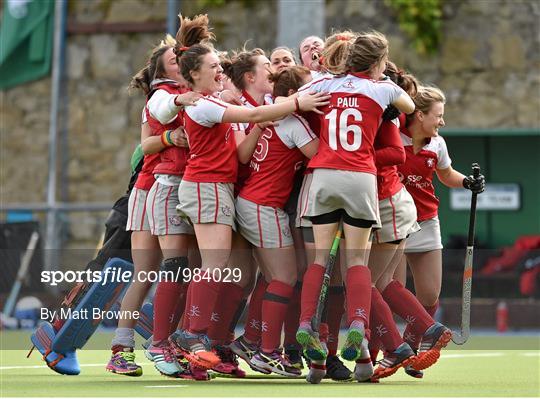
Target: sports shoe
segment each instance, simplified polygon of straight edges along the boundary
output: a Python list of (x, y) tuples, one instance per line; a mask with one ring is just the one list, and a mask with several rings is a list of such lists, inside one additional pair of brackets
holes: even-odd
[(312, 384), (319, 384), (326, 375), (326, 366), (325, 361), (311, 361), (309, 365), (309, 371), (306, 377), (306, 381)]
[(378, 367), (376, 368), (372, 377), (372, 380), (376, 380), (390, 376), (394, 374), (400, 367), (404, 367), (412, 363), (415, 359), (415, 353), (407, 343), (403, 343), (397, 348), (391, 352), (385, 352), (384, 358), (378, 362)]
[(188, 371), (191, 377), (191, 379), (199, 381), (206, 381), (211, 380), (211, 377), (206, 368), (201, 368), (191, 363), (187, 364), (188, 369), (185, 371)]
[(252, 359), (259, 349), (257, 344), (247, 342), (243, 336), (240, 336), (231, 343), (229, 347), (234, 353), (245, 361), (249, 365), (252, 370), (265, 374), (270, 374), (271, 372), (266, 369), (260, 368), (256, 366), (252, 363)]
[(296, 338), (298, 342), (302, 346), (305, 357), (311, 360), (321, 361), (325, 360), (327, 356), (327, 352), (319, 339), (319, 336), (317, 332), (313, 331), (310, 324), (302, 321), (296, 334)]
[(168, 376), (175, 376), (184, 372), (186, 370), (178, 363), (174, 349), (169, 343), (168, 341), (164, 341), (157, 345), (150, 345), (145, 351), (145, 356), (154, 363), (155, 368), (162, 374)]
[(418, 378), (419, 379), (423, 378), (424, 374), (423, 371), (414, 369), (411, 365), (407, 365), (404, 369), (405, 373), (414, 378)]
[(287, 361), (291, 364), (291, 366), (301, 370), (304, 368), (303, 362), (301, 354), (301, 350), (295, 345), (294, 344), (290, 344), (290, 345), (285, 346), (284, 352), (284, 356)]
[(196, 366), (206, 369), (210, 369), (218, 364), (220, 361), (219, 357), (211, 351), (208, 337), (203, 334), (194, 334), (184, 330), (178, 330), (169, 337), (169, 342), (182, 351), (185, 358)]
[(288, 377), (297, 377), (301, 376), (301, 370), (291, 366), (284, 358), (280, 350), (275, 350), (271, 353), (265, 353), (260, 351), (255, 354), (252, 359), (252, 363), (259, 368), (269, 370), (267, 371), (272, 372)]
[(345, 343), (341, 351), (341, 357), (346, 360), (350, 361), (354, 361), (361, 356), (361, 345), (364, 338), (365, 332), (364, 324), (362, 322), (354, 320), (351, 324), (347, 334)]
[(436, 363), (440, 356), (440, 350), (447, 346), (447, 345), (451, 339), (452, 334), (450, 330), (440, 323), (437, 322), (426, 330), (422, 338), (418, 354), (415, 361), (410, 364), (416, 370), (422, 370), (427, 368)]
[(133, 352), (133, 348), (124, 348), (124, 350), (113, 353), (110, 360), (106, 366), (106, 370), (113, 373), (122, 375), (131, 376), (135, 376), (137, 377), (142, 375), (143, 371), (141, 367), (135, 363), (135, 353)]
[(216, 353), (219, 357), (221, 362), (211, 369), (222, 377), (243, 378), (247, 375), (245, 372), (239, 368), (239, 363), (237, 359), (237, 355), (227, 346), (220, 345), (216, 345), (214, 349)]
[(329, 355), (326, 360), (326, 374), (325, 378), (330, 378), (335, 381), (350, 381), (352, 378), (352, 371), (347, 368), (339, 358), (338, 356), (334, 355)]
[[(373, 376), (374, 370), (373, 365), (370, 354), (368, 341), (364, 338), (361, 345), (360, 356), (356, 361), (355, 367), (353, 375), (355, 380), (358, 382), (372, 382), (371, 377)], [(378, 381), (373, 382), (379, 382)]]

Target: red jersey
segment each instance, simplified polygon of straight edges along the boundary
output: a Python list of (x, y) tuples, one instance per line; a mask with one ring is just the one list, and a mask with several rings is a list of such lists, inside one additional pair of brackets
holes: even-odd
[(450, 167), (451, 163), (446, 144), (443, 138), (439, 136), (431, 138), (417, 154), (414, 154), (411, 135), (406, 128), (402, 127), (401, 132), (402, 141), (405, 148), (406, 156), (406, 162), (398, 166), (398, 171), (401, 180), (404, 185), (413, 198), (417, 209), (418, 217), (418, 222), (430, 219), (437, 216), (439, 200), (434, 191), (433, 180), (433, 174), (436, 169), (445, 169)]
[(401, 182), (397, 172), (397, 165), (404, 163), (406, 159), (405, 151), (401, 140), (399, 128), (400, 121), (397, 118), (392, 121), (383, 121), (379, 129), (374, 143), (375, 153), (375, 158), (377, 169), (377, 179), (378, 195), (379, 201), (391, 197), (402, 189), (403, 185)]
[[(189, 149), (182, 147), (172, 146), (163, 149), (160, 153), (160, 163), (153, 169), (153, 174), (175, 175), (179, 176), (183, 175), (186, 166)], [(183, 125), (183, 112), (179, 112), (173, 120), (166, 124), (161, 123), (151, 115), (146, 106), (146, 113), (149, 124), (152, 130), (152, 135), (160, 135), (167, 130), (174, 130)], [(165, 81), (154, 86), (148, 97), (147, 102), (157, 90), (163, 90), (172, 95), (187, 93), (188, 90), (180, 87), (178, 83), (173, 81)]]
[[(235, 184), (235, 197), (237, 196), (242, 188), (249, 177), (251, 173), (251, 169), (249, 164), (243, 164), (239, 162), (238, 178)], [(247, 91), (243, 90), (240, 99), (243, 106), (250, 108), (254, 108), (260, 105), (251, 97)], [(233, 123), (233, 130), (238, 130), (244, 131), (246, 135), (251, 131), (252, 125), (247, 123)], [(264, 98), (264, 105), (273, 104), (273, 99), (271, 95), (267, 94)]]
[(382, 114), (385, 108), (400, 97), (405, 92), (391, 81), (375, 81), (365, 75), (354, 73), (343, 76), (335, 77), (326, 76), (311, 82), (298, 90), (300, 96), (313, 92), (327, 92), (331, 94), (330, 104), (322, 109), (324, 116), (322, 120), (320, 136), (320, 143), (318, 152), (309, 163), (309, 168), (326, 168), (362, 172), (376, 174), (373, 143), (380, 124)]
[(205, 96), (197, 101), (196, 105), (185, 107), (185, 128), (189, 143), (189, 157), (183, 178), (185, 181), (220, 183), (233, 183), (237, 180), (238, 162), (234, 132), (230, 123), (221, 123), (222, 119), (228, 104), (210, 96)]
[(134, 186), (136, 188), (148, 191), (152, 186), (155, 180), (153, 172), (155, 168), (160, 161), (160, 157), (159, 153), (154, 153), (156, 154), (144, 155), (143, 166), (138, 176)]
[(278, 121), (279, 125), (266, 129), (258, 141), (256, 149), (250, 162), (251, 173), (244, 186), (240, 191), (239, 196), (258, 204), (278, 208), (284, 208), (293, 187), (293, 182), (296, 171), (302, 167), (305, 157), (299, 149), (316, 138), (305, 120), (296, 114), (292, 114), (282, 120)]

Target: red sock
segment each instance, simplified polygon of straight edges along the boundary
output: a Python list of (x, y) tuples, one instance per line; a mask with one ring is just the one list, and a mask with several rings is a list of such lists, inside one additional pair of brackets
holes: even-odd
[(268, 285), (263, 276), (259, 276), (255, 287), (251, 295), (249, 302), (244, 335), (245, 338), (252, 342), (259, 342), (261, 337), (262, 304), (264, 295), (268, 286)]
[(421, 338), (424, 332), (435, 322), (426, 310), (420, 303), (416, 297), (398, 281), (394, 280), (387, 285), (382, 294), (383, 298), (388, 304), (393, 312), (399, 316), (408, 323), (404, 333), (404, 339), (412, 348), (417, 349)]
[(385, 350), (390, 352), (393, 351), (404, 342), (400, 334), (394, 321), (392, 312), (380, 293), (375, 287), (372, 287), (372, 297), (370, 317), (371, 317), (371, 329), (373, 330), (374, 336), (378, 336)]
[[(189, 322), (190, 318), (189, 315), (189, 311), (191, 307), (192, 288), (192, 284), (188, 284), (188, 287), (186, 295), (186, 301), (182, 319), (181, 322), (181, 329), (186, 331), (189, 327)], [(177, 327), (180, 328), (180, 325)]]
[(328, 340), (328, 345), (329, 355), (337, 355), (339, 334), (341, 325), (342, 317), (345, 311), (344, 303), (345, 301), (343, 286), (331, 286), (328, 291), (327, 308), (327, 315), (326, 319), (328, 324), (329, 333)]
[(154, 298), (154, 311), (153, 334), (153, 341), (158, 342), (165, 340), (169, 337), (171, 323), (174, 318), (176, 309), (176, 305), (181, 294), (182, 288), (182, 284), (170, 281), (160, 281), (157, 286), (156, 292)]
[(261, 348), (265, 353), (270, 353), (281, 346), (281, 334), (285, 317), (291, 296), (292, 296), (295, 287), (277, 280), (272, 280), (269, 284), (263, 299), (262, 308), (262, 325), (261, 323), (262, 337)]
[[(381, 342), (377, 336), (377, 334), (374, 334), (374, 335), (368, 344), (371, 361), (374, 365), (377, 359), (378, 355), (378, 354), (381, 348)], [(372, 322), (372, 320), (369, 321)]]
[(243, 288), (236, 284), (228, 282), (229, 283), (221, 283), (219, 295), (220, 300), (217, 302), (211, 318), (210, 326), (208, 330), (208, 337), (212, 340), (222, 344), (229, 340), (230, 325), (234, 317), (238, 307), (243, 298)]
[(190, 318), (189, 325), (189, 332), (197, 334), (206, 333), (210, 324), (210, 320), (216, 304), (221, 283), (212, 280), (208, 281), (205, 279), (197, 282), (193, 281), (190, 283), (192, 286), (191, 305), (188, 310), (188, 314)]
[(301, 309), (300, 322), (309, 322), (315, 313), (320, 293), (325, 269), (323, 266), (314, 263), (308, 266), (304, 277), (301, 295)]
[(356, 265), (351, 267), (347, 270), (346, 279), (347, 316), (348, 326), (354, 321), (359, 321), (364, 323), (365, 328), (368, 328), (369, 322), (369, 315), (371, 304), (371, 276), (370, 271), (367, 266)]
[(295, 285), (293, 294), (289, 302), (289, 304), (285, 318), (284, 325), (284, 346), (293, 345), (297, 345), (296, 337), (296, 333), (298, 329), (299, 325), (300, 315), (300, 311), (302, 283), (298, 281), (296, 285)]
[(180, 294), (178, 298), (176, 303), (172, 321), (170, 322), (169, 329), (169, 335), (173, 333), (176, 329), (183, 314), (185, 309), (187, 297), (187, 292), (189, 285), (188, 283), (183, 283), (180, 289)]

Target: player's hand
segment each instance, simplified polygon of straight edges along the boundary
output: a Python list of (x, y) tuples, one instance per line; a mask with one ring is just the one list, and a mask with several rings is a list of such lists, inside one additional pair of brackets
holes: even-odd
[(398, 118), (401, 113), (400, 112), (396, 107), (391, 104), (387, 106), (382, 115), (382, 119), (386, 121), (390, 121), (394, 119)]
[(195, 105), (198, 100), (203, 97), (202, 94), (195, 92), (191, 91), (186, 93), (178, 95), (177, 95), (174, 102), (178, 106), (183, 105), (181, 106), (186, 106)]
[(485, 177), (481, 174), (476, 178), (472, 175), (468, 176), (463, 179), (463, 187), (471, 191), (476, 194), (482, 193), (485, 189)]
[(305, 111), (312, 111), (319, 114), (325, 114), (316, 108), (327, 106), (331, 97), (330, 94), (323, 92), (320, 93), (310, 93), (307, 95), (298, 98), (298, 102), (300, 110)]
[(172, 131), (170, 136), (174, 146), (181, 147), (189, 148), (189, 144), (188, 141), (187, 136), (183, 127), (181, 126), (176, 129), (176, 130)]
[(267, 121), (269, 122), (262, 122), (255, 124), (255, 127), (258, 127), (260, 130), (260, 132), (264, 132), (267, 128), (279, 126), (279, 123), (277, 122)]
[(219, 97), (222, 101), (235, 105), (243, 105), (238, 95), (232, 91), (230, 90), (222, 90), (224, 91), (220, 92)]

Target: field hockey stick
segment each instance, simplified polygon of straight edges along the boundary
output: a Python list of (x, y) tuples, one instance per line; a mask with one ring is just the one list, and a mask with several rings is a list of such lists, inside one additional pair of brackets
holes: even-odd
[(34, 231), (31, 236), (26, 249), (22, 258), (18, 272), (10, 293), (8, 298), (5, 303), (3, 311), (4, 315), (10, 316), (13, 311), (18, 296), (24, 279), (25, 278), (39, 238), (39, 233)]
[[(472, 192), (471, 200), (469, 226), (466, 255), (463, 276), (463, 284), (461, 314), (461, 332), (452, 331), (452, 341), (458, 345), (462, 345), (468, 340), (470, 333), (470, 315), (473, 266), (474, 239), (475, 233), (476, 208), (477, 202), (477, 193)], [(480, 166), (476, 163), (472, 163), (473, 177), (476, 178), (480, 176)]]
[(311, 326), (314, 332), (318, 332), (326, 300), (328, 288), (329, 287), (333, 269), (336, 262), (337, 254), (342, 234), (343, 226), (342, 220), (340, 222), (338, 228), (331, 247), (330, 254), (325, 266), (325, 270), (320, 294), (319, 295), (316, 311), (315, 315), (311, 318)]

